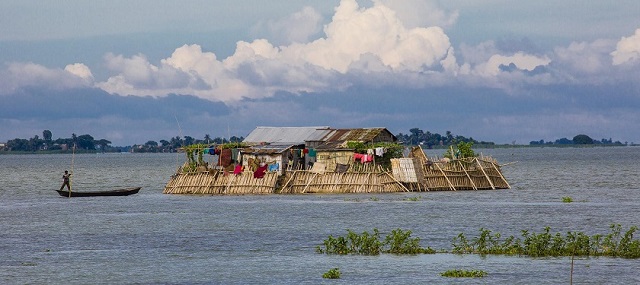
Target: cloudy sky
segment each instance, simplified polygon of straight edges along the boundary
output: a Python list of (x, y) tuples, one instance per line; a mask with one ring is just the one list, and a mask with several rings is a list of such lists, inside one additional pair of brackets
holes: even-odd
[(29, 138), (51, 129), (54, 139), (86, 134), (120, 145), (140, 144), (178, 136), (211, 137), (245, 136), (257, 126), (330, 126), (339, 128), (386, 127), (393, 133), (408, 133), (414, 127), (443, 134), (447, 131), (479, 140), (525, 144), (533, 140), (551, 140), (583, 134), (600, 138), (640, 143), (640, 1), (525, 1), (331, 0), (327, 1), (295, 0), (94, 1), (74, 0), (57, 1), (13, 0), (0, 2), (0, 143), (15, 138)]

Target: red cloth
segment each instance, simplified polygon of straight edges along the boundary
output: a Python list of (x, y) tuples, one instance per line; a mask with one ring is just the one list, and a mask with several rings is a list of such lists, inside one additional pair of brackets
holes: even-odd
[(259, 166), (254, 173), (254, 178), (263, 178), (265, 174), (267, 169), (267, 165), (262, 165), (264, 166)]
[(221, 152), (219, 159), (220, 161), (220, 165), (226, 168), (228, 166), (232, 164), (232, 153), (231, 149), (223, 149)]

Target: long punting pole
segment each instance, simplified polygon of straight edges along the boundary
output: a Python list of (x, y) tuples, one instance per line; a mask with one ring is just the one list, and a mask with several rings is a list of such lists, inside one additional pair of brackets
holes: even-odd
[(71, 170), (71, 174), (69, 178), (69, 196), (67, 197), (71, 198), (72, 186), (71, 188), (72, 182), (72, 178), (74, 171), (74, 162), (75, 152), (76, 144), (74, 143), (72, 150), (72, 157)]

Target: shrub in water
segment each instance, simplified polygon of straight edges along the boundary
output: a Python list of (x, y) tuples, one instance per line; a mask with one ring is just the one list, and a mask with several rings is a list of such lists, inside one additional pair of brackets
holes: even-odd
[(435, 253), (435, 250), (429, 248), (421, 248), (419, 245), (420, 238), (410, 238), (411, 231), (404, 231), (400, 229), (393, 230), (390, 234), (386, 236), (384, 242), (380, 241), (380, 232), (375, 228), (372, 235), (365, 231), (359, 235), (349, 229), (346, 237), (341, 237), (335, 238), (331, 236), (324, 240), (324, 248), (317, 246), (315, 251), (322, 254), (339, 254), (343, 255), (348, 254), (377, 255), (381, 253), (404, 254)]
[(323, 274), (322, 277), (328, 279), (339, 279), (341, 274), (339, 270), (339, 268), (332, 268)]
[(487, 272), (479, 270), (449, 270), (442, 273), (441, 272), (441, 276), (446, 277), (471, 277), (476, 278), (483, 277), (487, 276)]

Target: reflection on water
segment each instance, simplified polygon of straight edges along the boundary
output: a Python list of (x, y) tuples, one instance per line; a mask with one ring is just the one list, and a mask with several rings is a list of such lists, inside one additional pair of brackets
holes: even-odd
[[(413, 236), (421, 238), (421, 245), (450, 251), (452, 239), (460, 232), (474, 237), (482, 227), (507, 235), (519, 235), (523, 229), (539, 232), (548, 225), (553, 232), (582, 231), (588, 234), (607, 233), (610, 223), (621, 223), (626, 230), (633, 225), (640, 225), (637, 162), (640, 157), (640, 149), (632, 147), (610, 148), (526, 148), (480, 150), (483, 154), (495, 156), (500, 163), (512, 163), (502, 169), (513, 190), (379, 194), (234, 196), (230, 197), (163, 195), (162, 190), (169, 177), (184, 160), (180, 154), (159, 154), (7, 155), (0, 157), (0, 284), (122, 284), (299, 283), (314, 284), (335, 282), (321, 277), (329, 268), (340, 267), (342, 281), (351, 284), (497, 283), (502, 284), (548, 284), (569, 283), (571, 258), (539, 258), (440, 254), (408, 256), (334, 256), (315, 254), (315, 248), (329, 235), (345, 235), (347, 228), (359, 232), (378, 229), (384, 234), (397, 228), (413, 231)], [(639, 282), (640, 261), (612, 258), (576, 258), (573, 279), (576, 284), (627, 284)], [(140, 194), (124, 197), (62, 198), (52, 191), (60, 186), (63, 170), (74, 168), (73, 186), (77, 189), (94, 190), (127, 186), (143, 186)], [(490, 274), (483, 279), (450, 279), (439, 276), (442, 271), (459, 268), (484, 270)], [(576, 203), (562, 203), (563, 196), (571, 196)], [(441, 155), (442, 150), (428, 150), (429, 156)]]

